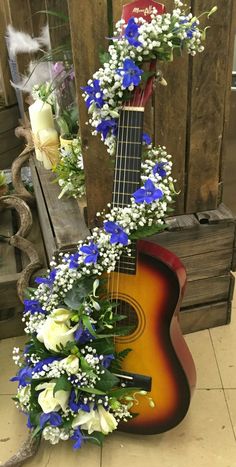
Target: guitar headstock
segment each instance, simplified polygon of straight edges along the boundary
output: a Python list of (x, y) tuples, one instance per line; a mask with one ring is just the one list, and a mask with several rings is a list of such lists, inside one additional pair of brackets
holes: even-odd
[[(154, 7), (157, 11), (157, 14), (161, 14), (165, 13), (165, 7), (163, 4), (159, 3), (154, 0), (137, 0), (123, 6), (122, 13), (122, 18), (127, 24), (130, 18), (144, 18), (146, 22), (151, 22), (151, 16)], [(156, 66), (156, 60), (152, 60), (149, 64), (145, 63), (145, 71), (153, 72), (153, 76), (150, 77), (146, 82), (146, 83), (141, 85), (137, 88), (135, 90), (133, 98), (128, 104), (130, 106), (141, 107), (145, 107), (148, 100), (152, 94), (156, 78), (155, 74)]]
[(165, 11), (165, 7), (163, 4), (159, 3), (154, 0), (137, 0), (123, 6), (122, 13), (122, 19), (124, 19), (126, 23), (127, 23), (130, 18), (133, 17), (139, 18), (141, 17), (145, 19), (145, 20), (149, 22), (151, 21), (151, 15), (153, 7), (157, 10), (157, 14), (163, 14)]

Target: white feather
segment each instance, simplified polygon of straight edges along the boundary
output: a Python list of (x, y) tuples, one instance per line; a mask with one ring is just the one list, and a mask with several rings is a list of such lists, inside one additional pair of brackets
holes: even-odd
[(50, 49), (51, 45), (50, 40), (50, 36), (49, 27), (47, 23), (41, 30), (40, 35), (37, 39), (38, 43), (42, 46), (44, 46), (48, 49)]
[(28, 75), (23, 75), (21, 80), (19, 83), (15, 83), (11, 82), (11, 84), (14, 88), (22, 90), (24, 92), (28, 92), (30, 93), (34, 85), (38, 84), (38, 85), (51, 79), (51, 64), (47, 62), (41, 62), (31, 61), (28, 68)]
[(8, 24), (7, 31), (7, 40), (10, 58), (14, 58), (18, 53), (32, 53), (37, 52), (40, 48), (40, 44), (36, 38), (34, 40), (29, 34), (19, 31), (15, 30), (13, 26), (9, 25)]

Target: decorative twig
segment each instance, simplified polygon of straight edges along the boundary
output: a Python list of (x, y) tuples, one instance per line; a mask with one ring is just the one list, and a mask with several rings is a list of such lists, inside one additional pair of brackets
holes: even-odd
[(12, 456), (8, 461), (4, 463), (2, 467), (19, 467), (28, 459), (35, 455), (38, 450), (40, 443), (40, 437), (36, 437), (32, 438), (32, 434), (30, 433), (29, 433), (28, 437), (22, 446), (17, 453)]
[(28, 161), (34, 149), (33, 140), (32, 142), (31, 132), (29, 128), (17, 127), (15, 133), (18, 138), (24, 137), (27, 142), (27, 144), (25, 148), (13, 162), (12, 167), (12, 181), (16, 194), (30, 205), (35, 205), (35, 199), (34, 195), (27, 190), (24, 185), (22, 181), (21, 174), (21, 169), (24, 164)]

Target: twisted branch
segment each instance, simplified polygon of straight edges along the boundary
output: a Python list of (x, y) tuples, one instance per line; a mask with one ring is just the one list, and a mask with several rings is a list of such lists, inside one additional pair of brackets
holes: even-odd
[(32, 438), (32, 434), (30, 432), (26, 440), (22, 446), (18, 451), (18, 452), (11, 457), (8, 461), (4, 463), (2, 467), (19, 467), (28, 459), (36, 454), (38, 450), (40, 443), (40, 437), (36, 437)]
[(17, 195), (18, 196), (25, 201), (30, 205), (35, 205), (35, 199), (34, 195), (27, 190), (24, 185), (21, 178), (21, 169), (24, 164), (28, 161), (34, 149), (31, 133), (30, 129), (26, 129), (22, 127), (18, 127), (15, 131), (16, 137), (23, 137), (27, 140), (27, 144), (25, 148), (16, 159), (12, 162), (12, 182)]

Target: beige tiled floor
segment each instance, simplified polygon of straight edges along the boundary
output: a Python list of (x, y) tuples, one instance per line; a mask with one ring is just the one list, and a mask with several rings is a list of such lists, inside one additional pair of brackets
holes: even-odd
[[(116, 433), (107, 438), (102, 449), (92, 445), (85, 445), (81, 451), (73, 451), (70, 442), (55, 446), (42, 443), (36, 456), (24, 464), (27, 467), (72, 467), (76, 466), (83, 467), (217, 467), (236, 467), (236, 296), (233, 304), (232, 321), (230, 325), (195, 333), (185, 337), (192, 352), (197, 369), (198, 377), (197, 387), (187, 416), (179, 426), (165, 434), (145, 437)], [(17, 450), (27, 435), (24, 415), (19, 413), (15, 408), (11, 396), (14, 392), (16, 386), (8, 381), (15, 369), (11, 359), (11, 350), (14, 345), (22, 346), (24, 341), (23, 337), (0, 341), (0, 466)]]

